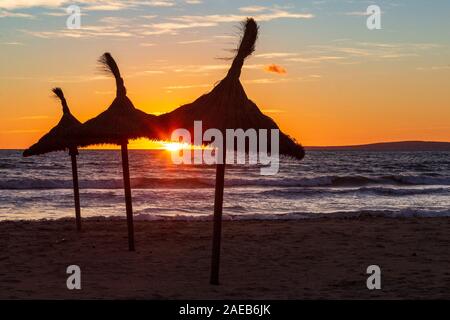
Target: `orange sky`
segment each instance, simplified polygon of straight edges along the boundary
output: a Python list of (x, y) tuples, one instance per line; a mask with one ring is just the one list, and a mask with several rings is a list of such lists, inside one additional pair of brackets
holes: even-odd
[[(386, 141), (419, 140), (450, 141), (450, 69), (449, 65), (450, 49), (448, 37), (438, 37), (433, 29), (411, 32), (408, 16), (385, 21), (382, 30), (367, 31), (364, 18), (357, 15), (340, 15), (336, 8), (335, 29), (330, 29), (321, 11), (314, 7), (282, 9), (269, 5), (252, 9), (267, 13), (261, 22), (261, 34), (255, 54), (246, 63), (241, 79), (249, 97), (267, 114), (279, 124), (281, 129), (305, 145), (346, 145)], [(151, 32), (123, 36), (131, 24), (133, 31), (144, 24), (135, 17), (126, 19), (126, 12), (88, 12), (86, 24), (106, 27), (109, 33), (94, 34), (81, 30), (76, 38), (57, 26), (65, 20), (48, 21), (44, 19), (0, 18), (0, 26), (4, 32), (0, 48), (0, 148), (26, 148), (57, 123), (61, 115), (60, 103), (51, 97), (51, 87), (61, 86), (74, 115), (81, 121), (94, 117), (111, 104), (115, 93), (114, 80), (98, 72), (95, 60), (105, 51), (110, 51), (116, 59), (123, 75), (129, 96), (137, 107), (149, 113), (167, 112), (182, 104), (190, 102), (209, 90), (225, 75), (229, 62), (216, 58), (231, 56), (225, 49), (232, 49), (237, 41), (233, 33), (237, 21), (226, 22), (219, 14), (248, 14), (250, 9), (234, 5), (224, 8), (210, 5), (203, 10), (215, 15), (210, 18), (211, 27), (195, 27), (177, 30), (172, 22), (169, 30), (156, 35)], [(157, 16), (143, 19), (158, 20), (150, 26), (158, 30), (169, 26), (166, 20), (177, 21), (174, 16), (180, 13), (167, 6)], [(39, 9), (15, 8), (12, 12), (39, 15)], [(385, 7), (385, 11), (398, 15), (396, 7)], [(142, 141), (131, 145), (137, 147), (150, 146)], [(312, 16), (306, 18), (298, 13), (310, 12)], [(436, 31), (448, 26), (433, 25)]]

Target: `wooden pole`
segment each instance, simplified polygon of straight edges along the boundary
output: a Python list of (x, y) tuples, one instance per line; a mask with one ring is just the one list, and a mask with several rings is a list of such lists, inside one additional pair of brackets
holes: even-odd
[(73, 182), (74, 197), (75, 207), (76, 223), (77, 231), (80, 232), (81, 230), (81, 212), (80, 207), (79, 186), (78, 182), (77, 161), (76, 157), (78, 153), (77, 147), (69, 150), (69, 153), (71, 157), (72, 170)]
[(221, 239), (222, 219), (223, 205), (224, 183), (225, 172), (226, 158), (226, 146), (223, 149), (223, 164), (218, 163), (216, 167), (216, 177), (215, 192), (213, 232), (212, 257), (211, 263), (211, 267), (210, 284), (215, 285), (219, 285), (219, 273), (220, 261)]
[(135, 251), (134, 235), (133, 216), (132, 203), (130, 181), (129, 168), (128, 155), (128, 151), (127, 147), (128, 141), (124, 141), (121, 145), (122, 162), (123, 172), (123, 176), (125, 196), (126, 210), (127, 217), (128, 235), (129, 251)]

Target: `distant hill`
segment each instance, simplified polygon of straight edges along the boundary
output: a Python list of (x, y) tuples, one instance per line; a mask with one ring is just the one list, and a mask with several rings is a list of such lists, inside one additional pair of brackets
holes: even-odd
[(436, 142), (414, 141), (402, 141), (400, 142), (394, 142), (378, 143), (361, 145), (343, 146), (324, 146), (316, 147), (312, 146), (304, 148), (307, 150), (318, 150), (341, 151), (355, 150), (364, 151), (450, 151), (450, 142)]

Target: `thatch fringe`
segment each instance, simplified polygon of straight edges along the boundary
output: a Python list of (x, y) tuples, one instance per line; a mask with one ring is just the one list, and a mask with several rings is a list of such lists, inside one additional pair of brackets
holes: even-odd
[(60, 99), (63, 109), (63, 114), (70, 114), (70, 110), (68, 107), (66, 100), (64, 96), (64, 94), (61, 88), (57, 87), (56, 87), (52, 89), (52, 92)]
[(118, 66), (110, 53), (104, 53), (98, 60), (105, 71), (112, 75), (116, 78), (117, 90), (117, 95), (111, 105), (104, 111), (95, 117), (85, 122), (81, 127), (71, 131), (68, 135), (68, 139), (78, 146), (83, 147), (91, 145), (108, 144), (114, 144), (121, 145), (128, 140), (146, 137), (152, 139), (157, 139), (157, 127), (156, 116), (147, 114), (139, 109), (136, 109), (131, 101), (126, 95), (126, 91), (120, 73)]
[(37, 142), (28, 149), (24, 150), (23, 155), (25, 157), (42, 154), (55, 151), (63, 151), (69, 149), (70, 152), (76, 154), (76, 149), (75, 144), (71, 143), (67, 138), (67, 133), (71, 130), (76, 130), (81, 124), (70, 112), (65, 98), (61, 88), (53, 88), (52, 90), (55, 95), (60, 99), (63, 106), (63, 115), (57, 125), (54, 127)]
[(242, 24), (243, 35), (242, 35), (239, 47), (238, 48), (236, 56), (233, 61), (232, 65), (227, 75), (239, 78), (245, 59), (249, 56), (255, 51), (255, 47), (256, 41), (258, 37), (258, 32), (259, 28), (257, 24), (253, 18), (247, 18)]
[(115, 61), (111, 55), (110, 53), (106, 52), (98, 59), (98, 61), (105, 72), (110, 73), (115, 77), (116, 81), (117, 96), (125, 96), (126, 94), (126, 89), (118, 67)]

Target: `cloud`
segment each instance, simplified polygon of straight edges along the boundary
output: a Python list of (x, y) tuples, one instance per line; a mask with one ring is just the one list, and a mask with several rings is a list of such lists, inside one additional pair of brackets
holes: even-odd
[(184, 29), (203, 27), (209, 27), (217, 25), (211, 22), (198, 22), (192, 21), (194, 22), (184, 23), (170, 23), (172, 22), (164, 23), (159, 23), (151, 24), (151, 28), (152, 27), (157, 31), (165, 33), (169, 33), (177, 30)]
[(188, 4), (194, 5), (201, 4), (204, 2), (200, 0), (186, 0), (185, 2)]
[(175, 2), (171, 0), (130, 0), (126, 1), (112, 0), (77, 0), (73, 1), (69, 0), (0, 0), (0, 8), (9, 9), (40, 7), (48, 7), (53, 8), (62, 7), (63, 5), (78, 4), (85, 10), (94, 11), (117, 11), (122, 9), (141, 6), (158, 7), (170, 7), (175, 6)]
[(204, 64), (206, 65), (191, 65), (177, 66), (173, 66), (171, 67), (174, 72), (191, 73), (205, 73), (213, 71), (221, 70), (225, 70), (229, 69), (229, 65), (224, 64), (222, 65), (219, 64), (215, 65), (208, 65)]
[(272, 53), (268, 53), (256, 54), (255, 57), (260, 58), (272, 59), (275, 58), (283, 58), (294, 57), (298, 55), (298, 53), (294, 53), (278, 52), (270, 52)]
[(175, 3), (173, 1), (165, 0), (166, 1), (160, 0), (155, 0), (151, 1), (139, 1), (138, 4), (145, 5), (153, 7), (170, 7), (175, 6)]
[(126, 8), (129, 7), (129, 3), (120, 2), (112, 1), (105, 2), (101, 1), (103, 2), (93, 2), (92, 4), (86, 5), (82, 7), (83, 10), (92, 11), (118, 11)]
[(300, 57), (295, 57), (286, 59), (286, 61), (294, 62), (307, 63), (307, 64), (312, 63), (319, 63), (327, 61), (333, 61), (345, 59), (345, 57), (339, 56), (320, 56), (306, 57), (302, 57), (298, 56)]
[[(248, 16), (241, 14), (222, 14), (167, 16), (158, 16), (153, 14), (149, 16), (136, 15), (131, 18), (127, 19), (109, 16), (98, 19), (99, 25), (90, 25), (86, 26), (82, 24), (81, 29), (39, 30), (34, 30), (24, 31), (31, 35), (42, 38), (80, 38), (109, 37), (118, 37), (122, 38), (135, 36), (136, 37), (159, 35), (176, 35), (186, 30), (204, 28), (215, 27), (222, 23), (237, 23), (242, 21)], [(81, 6), (82, 12), (93, 11), (116, 11), (128, 8), (133, 8), (146, 6), (159, 7), (171, 7), (177, 4), (173, 1), (165, 0), (153, 0), (149, 1), (139, 0), (117, 1), (119, 0), (78, 0), (73, 2)], [(254, 17), (257, 21), (269, 21), (277, 19), (308, 19), (314, 16), (308, 13), (299, 13), (291, 12), (286, 8), (275, 7), (271, 8), (254, 6), (241, 8), (241, 11), (259, 11)], [(48, 0), (46, 1), (19, 1), (18, 5), (31, 7), (40, 5), (57, 6), (67, 4), (69, 0), (52, 1)], [(179, 43), (184, 44), (206, 42), (211, 40), (186, 40)], [(63, 16), (62, 12), (47, 11), (42, 14), (46, 15)], [(160, 19), (149, 23), (142, 20), (156, 18)], [(13, 13), (15, 16), (26, 17), (26, 14)], [(4, 1), (11, 6), (11, 1)], [(133, 23), (129, 22), (133, 19)]]
[(36, 7), (58, 7), (62, 5), (63, 3), (67, 1), (68, 0), (3, 0), (1, 1), (0, 2), (0, 8), (9, 9), (25, 8)]
[(29, 14), (22, 13), (16, 12), (12, 12), (4, 10), (0, 10), (0, 18), (27, 18), (31, 19), (35, 17), (34, 16)]
[(104, 30), (106, 31), (93, 30), (89, 31), (88, 29), (74, 29), (72, 30), (66, 29), (64, 30), (54, 32), (50, 31), (24, 31), (27, 33), (36, 37), (49, 39), (50, 38), (85, 38), (106, 37), (110, 37), (125, 38), (132, 37), (133, 33), (112, 30), (110, 31)]
[(140, 43), (139, 45), (143, 47), (151, 47), (155, 46), (155, 43)]
[(5, 42), (1, 44), (8, 45), (19, 46), (23, 46), (24, 44), (20, 42)]
[(352, 16), (367, 16), (371, 14), (372, 13), (370, 13), (363, 11), (355, 11), (351, 12), (347, 12), (343, 14), (345, 15)]
[(105, 75), (81, 75), (75, 76), (68, 76), (54, 77), (46, 79), (44, 80), (51, 83), (80, 83), (90, 81), (94, 81), (101, 80), (110, 79), (110, 77)]
[(208, 39), (199, 39), (195, 40), (189, 40), (176, 42), (179, 44), (189, 44), (206, 43), (212, 41)]
[[(144, 31), (142, 35), (154, 35), (169, 34), (176, 35), (180, 30), (198, 28), (212, 27), (217, 26), (221, 23), (235, 23), (240, 22), (247, 18), (247, 15), (233, 14), (213, 14), (209, 15), (183, 15), (170, 18), (165, 22), (151, 24), (147, 26), (150, 30)], [(278, 9), (268, 9), (268, 11), (254, 16), (255, 20), (259, 22), (285, 18), (302, 19), (309, 19), (315, 17), (311, 14), (305, 13), (291, 13), (287, 11)]]
[(275, 64), (271, 64), (264, 67), (264, 70), (267, 72), (271, 73), (275, 73), (283, 75), (287, 74), (287, 70), (283, 67)]
[(245, 83), (250, 84), (273, 84), (283, 82), (285, 82), (292, 79), (280, 78), (276, 79), (270, 78), (259, 78), (261, 79), (256, 79), (244, 81)]
[(185, 89), (198, 88), (209, 87), (212, 85), (208, 84), (199, 84), (195, 85), (179, 85), (169, 86), (163, 87), (168, 90), (174, 90)]
[(267, 52), (254, 55), (256, 58), (265, 59), (278, 59), (285, 62), (291, 62), (305, 64), (311, 64), (318, 65), (325, 62), (329, 63), (333, 62), (339, 64), (355, 64), (360, 62), (364, 59), (373, 61), (380, 60), (398, 59), (412, 57), (418, 57), (428, 51), (448, 46), (432, 43), (393, 43), (371, 42), (353, 42), (349, 39), (340, 39), (330, 42), (333, 44), (321, 45), (310, 45), (300, 53), (290, 52)]
[(22, 30), (26, 33), (40, 38), (84, 38), (107, 37), (126, 38), (134, 36), (134, 33), (126, 30), (121, 29), (128, 26), (120, 24), (124, 22), (119, 18), (109, 17), (105, 17), (102, 25), (82, 25), (80, 29), (63, 29), (55, 31), (38, 31)]
[[(48, 16), (59, 17), (68, 16), (68, 14), (64, 11), (50, 11), (48, 12), (44, 12), (40, 14)], [(87, 14), (80, 13), (82, 16)]]
[(450, 70), (450, 65), (440, 65), (442, 66), (437, 66), (421, 67), (417, 67), (416, 70), (423, 71), (437, 71), (446, 70)]
[(261, 6), (245, 6), (247, 7), (243, 7), (239, 8), (239, 11), (247, 13), (254, 13), (261, 12), (267, 10), (267, 7)]
[[(242, 21), (248, 17), (246, 15), (232, 14), (214, 14), (212, 15), (187, 15), (176, 17), (170, 18), (174, 21), (180, 22), (184, 24), (186, 23), (190, 24), (197, 23), (201, 24), (206, 23), (210, 24), (210, 26), (215, 26), (221, 23), (233, 23)], [(259, 22), (285, 18), (298, 19), (310, 19), (314, 17), (314, 15), (309, 13), (292, 13), (285, 10), (275, 9), (268, 9), (268, 11), (254, 16), (254, 19)]]
[(293, 13), (283, 10), (272, 10), (271, 12), (257, 15), (254, 17), (256, 21), (269, 21), (277, 19), (285, 18), (296, 19), (311, 19), (315, 17), (313, 14), (309, 13)]

